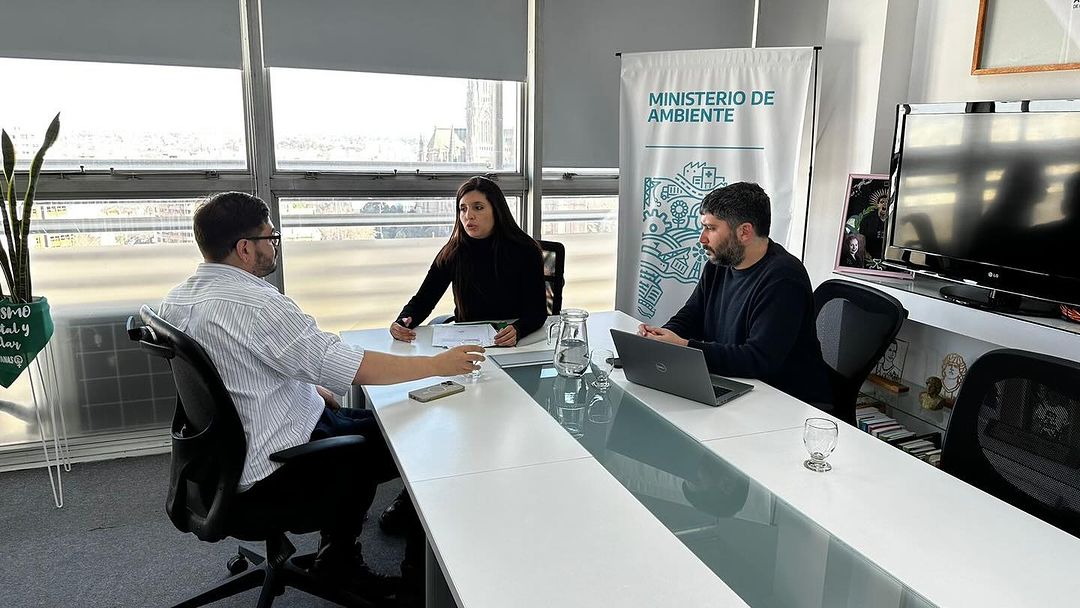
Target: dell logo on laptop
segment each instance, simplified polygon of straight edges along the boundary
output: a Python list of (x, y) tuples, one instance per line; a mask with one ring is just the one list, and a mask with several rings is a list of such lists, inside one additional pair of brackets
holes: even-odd
[(665, 364), (661, 362), (659, 362), (655, 364), (655, 366), (658, 372), (665, 373), (667, 372), (667, 368)]

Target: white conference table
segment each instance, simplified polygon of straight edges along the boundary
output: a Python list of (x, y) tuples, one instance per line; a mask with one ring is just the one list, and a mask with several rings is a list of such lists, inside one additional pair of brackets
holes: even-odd
[[(365, 389), (417, 509), (453, 600), (462, 608), (518, 606), (743, 606), (748, 605), (672, 533), (510, 376), (490, 360), (483, 363), (481, 379), (466, 383), (466, 392), (422, 405), (406, 397), (409, 390), (431, 384), (433, 379)], [(838, 448), (830, 458), (835, 470), (822, 475), (805, 469), (801, 430), (806, 417), (827, 415), (757, 380), (753, 391), (717, 409), (627, 382), (618, 369), (611, 379), (621, 389), (752, 481), (782, 505), (766, 509), (775, 521), (789, 511), (821, 528), (824, 535), (798, 527), (777, 541), (777, 596), (794, 606), (827, 606), (832, 590), (819, 588), (831, 545), (849, 549), (872, 565), (873, 575), (844, 597), (847, 606), (861, 605), (860, 597), (871, 598), (876, 606), (1080, 606), (1080, 579), (1073, 572), (1080, 561), (1080, 541), (850, 426), (840, 424)], [(394, 342), (385, 328), (344, 333), (347, 343), (396, 354), (433, 354), (429, 328), (421, 326), (415, 343)], [(621, 312), (604, 312), (589, 317), (590, 348), (612, 348), (608, 328), (635, 330), (638, 322)], [(489, 354), (549, 349), (538, 332), (513, 349), (489, 349)], [(913, 599), (901, 586), (922, 597)]]

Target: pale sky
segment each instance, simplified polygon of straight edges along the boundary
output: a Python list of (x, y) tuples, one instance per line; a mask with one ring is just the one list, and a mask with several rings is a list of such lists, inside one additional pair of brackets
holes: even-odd
[[(82, 131), (135, 132), (243, 133), (241, 74), (240, 70), (0, 58), (0, 70), (9, 86), (0, 99), (0, 126), (11, 132), (29, 132), (34, 140), (39, 140), (53, 115), (61, 111), (62, 133)], [(466, 79), (457, 79), (313, 70), (271, 69), (271, 86), (277, 135), (324, 135), (429, 136), (434, 126), (465, 126), (464, 112)], [(507, 127), (517, 119), (512, 95), (507, 95)]]

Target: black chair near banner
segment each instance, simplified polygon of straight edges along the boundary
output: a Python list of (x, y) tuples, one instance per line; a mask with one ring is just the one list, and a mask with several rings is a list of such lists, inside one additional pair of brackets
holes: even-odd
[(547, 306), (549, 315), (558, 315), (562, 309), (562, 297), (565, 284), (565, 248), (563, 244), (555, 241), (537, 240), (542, 252), (544, 268)]
[(942, 447), (941, 462), (942, 470), (1039, 518), (1075, 536), (1080, 538), (1080, 363), (1044, 355), (1009, 349), (987, 352), (970, 367), (958, 395)]
[(874, 288), (843, 279), (833, 279), (822, 282), (814, 292), (814, 300), (817, 332), (825, 361), (830, 369), (830, 379), (833, 395), (833, 415), (850, 424), (855, 424), (855, 406), (860, 388), (875, 365), (879, 361), (907, 318), (908, 312), (897, 299)]
[[(138, 316), (128, 319), (127, 334), (148, 354), (168, 360), (178, 394), (171, 429), (171, 476), (165, 508), (176, 529), (191, 533), (205, 542), (217, 542), (228, 537), (266, 543), (266, 558), (242, 546), (227, 565), (232, 576), (175, 605), (179, 608), (201, 606), (261, 586), (258, 607), (268, 606), (289, 586), (343, 605), (368, 607), (375, 605), (341, 588), (336, 582), (313, 576), (306, 570), (314, 560), (314, 554), (294, 556), (295, 550), (285, 532), (306, 533), (320, 529), (322, 520), (334, 516), (343, 505), (327, 503), (320, 516), (312, 517), (310, 508), (296, 513), (284, 504), (254, 504), (236, 489), (246, 459), (246, 436), (230, 395), (208, 355), (195, 341), (143, 305)], [(357, 458), (365, 440), (360, 435), (317, 440), (269, 455), (270, 460), (288, 468), (317, 460), (340, 461)]]

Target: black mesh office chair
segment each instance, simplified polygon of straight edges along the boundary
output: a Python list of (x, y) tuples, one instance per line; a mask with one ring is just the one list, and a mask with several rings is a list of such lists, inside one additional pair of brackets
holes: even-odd
[(830, 379), (833, 391), (833, 415), (851, 424), (855, 424), (854, 413), (859, 390), (876, 363), (882, 356), (906, 319), (908, 312), (897, 299), (876, 289), (861, 284), (839, 279), (822, 282), (814, 292), (817, 333), (825, 361), (831, 370)]
[(1080, 537), (1080, 363), (1019, 350), (1003, 349), (984, 354), (970, 367), (957, 399), (942, 448), (941, 469), (1075, 536)]
[(565, 267), (565, 248), (563, 244), (555, 241), (537, 240), (542, 252), (544, 268), (547, 305), (549, 315), (558, 315), (561, 311), (563, 289), (565, 285), (564, 271)]
[[(350, 607), (374, 605), (321, 578), (313, 578), (306, 569), (314, 560), (314, 554), (292, 557), (296, 550), (284, 533), (307, 533), (319, 529), (321, 522), (289, 512), (287, 505), (253, 504), (235, 490), (245, 462), (246, 442), (244, 431), (230, 396), (208, 355), (195, 341), (144, 306), (140, 310), (141, 323), (134, 317), (129, 318), (127, 329), (130, 340), (139, 342), (144, 351), (169, 361), (178, 394), (171, 431), (172, 446), (171, 475), (165, 511), (177, 529), (195, 534), (201, 541), (216, 542), (229, 537), (266, 543), (267, 558), (241, 546), (227, 566), (232, 576), (175, 606), (186, 608), (200, 606), (261, 586), (258, 607), (266, 607), (289, 586)], [(269, 459), (286, 467), (315, 458), (354, 459), (365, 441), (359, 435), (314, 441), (272, 454)], [(327, 505), (326, 515), (333, 515), (332, 505)], [(248, 571), (248, 562), (256, 566)]]

